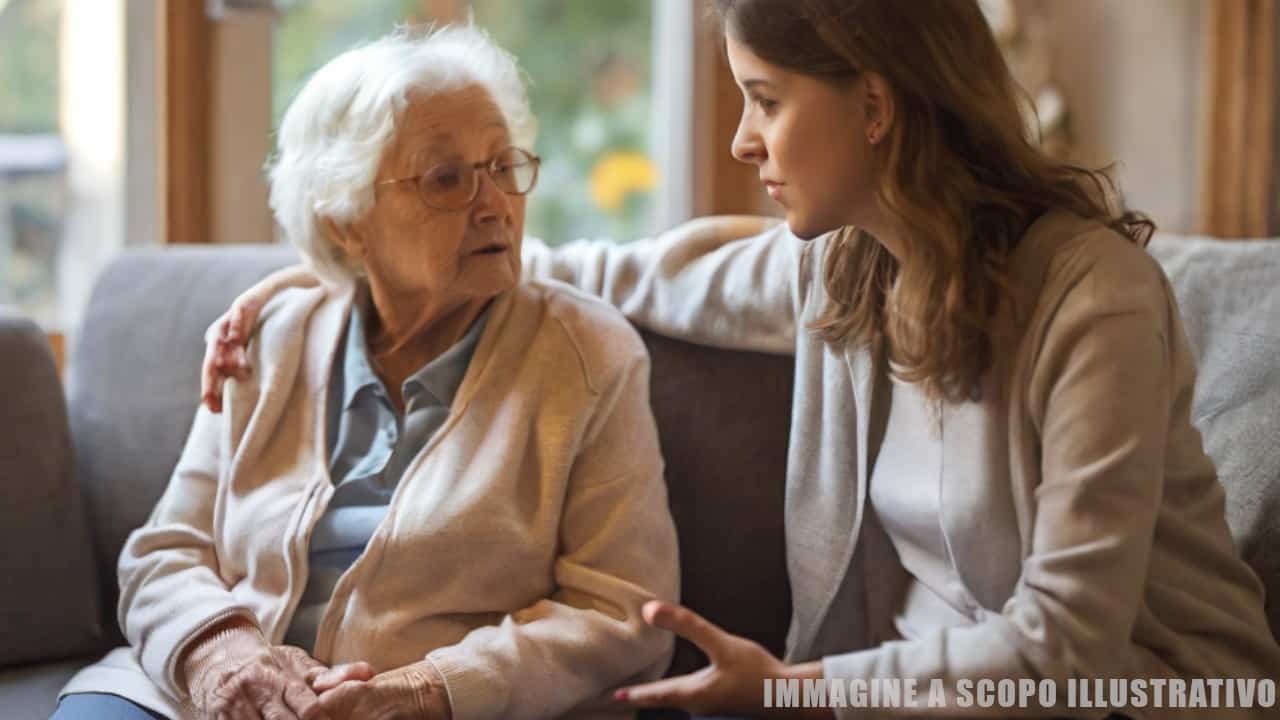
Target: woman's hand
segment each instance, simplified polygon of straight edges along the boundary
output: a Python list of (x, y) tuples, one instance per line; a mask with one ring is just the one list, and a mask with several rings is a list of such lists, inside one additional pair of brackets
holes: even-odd
[(316, 678), (311, 687), (320, 694), (320, 705), (332, 720), (447, 720), (451, 719), (451, 709), (443, 678), (428, 660), (374, 676), (368, 682), (350, 679), (353, 669), (369, 669), (366, 663), (356, 663), (346, 666), (338, 666)]
[(237, 297), (230, 308), (216, 320), (206, 337), (206, 350), (202, 368), (202, 402), (214, 413), (221, 412), (223, 384), (228, 377), (245, 380), (251, 371), (245, 349), (262, 309), (269, 299), (286, 287), (314, 287), (318, 282), (316, 276), (303, 266), (294, 266), (274, 272)]
[(196, 641), (181, 663), (191, 702), (199, 717), (209, 720), (338, 720), (326, 713), (317, 694), (307, 683), (307, 678), (316, 676), (329, 669), (298, 647), (271, 646), (256, 626), (241, 618), (236, 618), (215, 628)]
[(649, 601), (642, 609), (642, 615), (650, 625), (671, 631), (693, 643), (707, 655), (710, 665), (693, 673), (618, 690), (614, 699), (638, 707), (671, 707), (683, 709), (695, 715), (735, 715), (760, 716), (768, 714), (762, 703), (764, 678), (788, 678), (797, 676), (795, 672), (757, 643), (728, 633), (687, 608), (659, 601)]

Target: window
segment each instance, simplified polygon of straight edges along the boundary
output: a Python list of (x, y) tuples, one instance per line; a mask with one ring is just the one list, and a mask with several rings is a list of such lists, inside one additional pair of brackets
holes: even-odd
[(62, 0), (0, 0), (0, 304), (15, 304), (47, 326), (56, 320), (56, 270), (60, 246), (63, 212), (67, 202), (67, 154), (58, 126), (58, 36), (62, 7)]
[(155, 238), (155, 8), (157, 4), (122, 0), (0, 0), (0, 302), (15, 304), (52, 333), (70, 333), (78, 321), (96, 275), (105, 262), (126, 243), (150, 244)]
[[(0, 0), (0, 303), (17, 304), (52, 332), (74, 329), (99, 268), (125, 245), (196, 241), (265, 243), (272, 235), (262, 170), (274, 124), (309, 73), (346, 48), (388, 32), (396, 23), (473, 19), (518, 56), (529, 74), (531, 100), (541, 128), (536, 151), (545, 158), (541, 180), (530, 201), (526, 231), (555, 243), (586, 236), (632, 239), (687, 218), (691, 207), (692, 39), (696, 3), (679, 0), (213, 0), (177, 3), (125, 0)], [(203, 162), (182, 167), (202, 174), (180, 180), (186, 194), (165, 191), (175, 170), (173, 142), (181, 148), (213, 148)], [(189, 66), (209, 75), (197, 84), (174, 70), (175, 48)], [(201, 121), (198, 133), (175, 119), (178, 110)], [(185, 197), (208, 212), (194, 213), (172, 199)]]
[(456, 0), (452, 2), (413, 0), (296, 0), (277, 4), (281, 12), (273, 53), (273, 126), (310, 73), (343, 50), (386, 33), (397, 22), (421, 22), (473, 14), (476, 23), (490, 32), (498, 43), (516, 55), (530, 78), (530, 100), (540, 127), (536, 150), (544, 159), (538, 187), (531, 197), (525, 231), (554, 243), (581, 237), (636, 238), (672, 221), (658, 215), (657, 196), (665, 186), (655, 153), (654, 46), (655, 7), (667, 0), (629, 0), (613, 2), (590, 0)]
[(624, 239), (637, 237), (651, 230), (654, 195), (659, 180), (649, 131), (652, 117), (652, 63), (653, 3), (647, 0), (624, 2), (585, 2), (581, 0), (524, 0), (516, 13), (510, 0), (473, 0), (476, 22), (489, 30), (500, 44), (515, 54), (530, 77), (530, 101), (540, 124), (538, 152), (544, 158), (542, 179), (529, 207), (528, 232), (554, 242), (580, 237), (603, 236)]
[(421, 0), (286, 0), (275, 3), (282, 18), (277, 22), (273, 48), (272, 128), (277, 127), (289, 103), (304, 84), (309, 75), (330, 59), (356, 45), (383, 35), (397, 23), (406, 22), (417, 23), (426, 21)]

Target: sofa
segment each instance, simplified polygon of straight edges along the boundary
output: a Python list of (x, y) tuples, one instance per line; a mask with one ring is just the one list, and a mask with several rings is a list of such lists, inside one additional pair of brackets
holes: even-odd
[[(121, 254), (100, 274), (75, 340), (64, 384), (58, 377), (43, 331), (15, 311), (0, 308), (0, 569), (0, 717), (15, 720), (49, 717), (58, 688), (78, 669), (122, 641), (115, 617), (117, 556), (128, 533), (145, 521), (178, 457), (198, 402), (203, 331), (240, 291), (273, 269), (295, 261), (291, 250), (275, 245), (131, 249)], [(679, 534), (684, 602), (713, 621), (780, 653), (790, 615), (782, 525), (783, 484), (791, 393), (792, 358), (700, 347), (644, 333), (652, 358), (652, 401), (666, 463), (669, 498)], [(1280, 629), (1280, 240), (1234, 244), (1207, 238), (1158, 236), (1149, 247), (1170, 278), (1201, 366), (1193, 415), (1228, 493), (1227, 517), (1240, 549), (1268, 586), (1268, 612), (1273, 634)], [(679, 643), (670, 673), (688, 672), (706, 662), (693, 647)]]

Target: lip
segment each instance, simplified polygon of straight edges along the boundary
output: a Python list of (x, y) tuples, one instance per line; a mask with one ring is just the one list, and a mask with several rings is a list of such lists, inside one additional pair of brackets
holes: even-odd
[(776, 201), (780, 201), (781, 195), (781, 186), (784, 184), (772, 181), (763, 181), (765, 189), (770, 198)]
[(492, 243), (481, 247), (471, 252), (470, 255), (500, 255), (506, 253), (510, 248), (510, 246), (502, 243)]

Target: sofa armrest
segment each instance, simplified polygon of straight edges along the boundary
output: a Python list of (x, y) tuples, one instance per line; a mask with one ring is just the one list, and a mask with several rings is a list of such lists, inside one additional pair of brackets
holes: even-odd
[(72, 455), (65, 402), (54, 359), (44, 332), (32, 321), (11, 308), (0, 308), (0, 433), (0, 535), (0, 657), (0, 667), (81, 655), (101, 649), (101, 632), (98, 590), (79, 489), (72, 472)]

